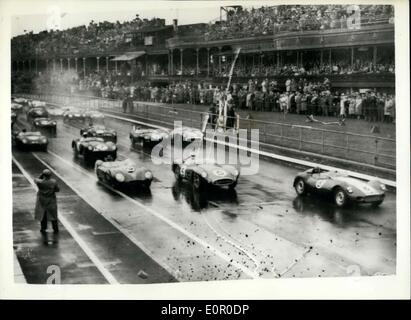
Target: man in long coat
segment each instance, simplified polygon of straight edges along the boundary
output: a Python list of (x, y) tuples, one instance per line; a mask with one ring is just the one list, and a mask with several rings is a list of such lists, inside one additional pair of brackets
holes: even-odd
[(37, 198), (35, 208), (35, 218), (41, 222), (41, 233), (46, 233), (47, 225), (48, 221), (51, 221), (52, 223), (54, 234), (59, 232), (58, 226), (57, 213), (57, 205), (56, 194), (59, 190), (56, 180), (51, 178), (51, 172), (46, 168), (38, 178), (34, 180), (38, 187)]

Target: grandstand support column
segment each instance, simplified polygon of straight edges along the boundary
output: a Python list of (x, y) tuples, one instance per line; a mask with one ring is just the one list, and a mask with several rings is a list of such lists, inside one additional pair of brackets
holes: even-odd
[(301, 52), (300, 55), (300, 66), (303, 67), (303, 52)]
[(296, 55), (296, 65), (298, 69), (299, 66), (299, 53), (297, 50)]
[(38, 60), (36, 57), (35, 62), (35, 71), (37, 75), (38, 72)]
[(62, 73), (63, 69), (63, 60), (64, 59), (60, 58), (60, 70)]
[(78, 71), (78, 58), (76, 57), (74, 58), (75, 62), (75, 69), (77, 73)]
[(70, 58), (67, 58), (67, 70), (70, 70)]
[(375, 69), (377, 62), (377, 46), (374, 46), (373, 49), (373, 66)]
[(277, 51), (276, 56), (277, 64), (276, 62), (277, 65), (277, 69), (279, 67), (280, 63), (280, 55), (279, 51)]
[(321, 49), (320, 52), (320, 65), (324, 64), (323, 63), (323, 49)]
[(109, 69), (109, 58), (110, 57), (106, 56), (106, 70), (108, 73)]
[(199, 48), (196, 48), (196, 74), (198, 77), (199, 73)]
[(331, 47), (329, 50), (329, 66), (331, 66), (332, 56)]
[(351, 68), (353, 68), (354, 62), (354, 47), (351, 47)]
[(116, 60), (115, 62), (115, 69), (116, 75), (118, 72), (118, 64)]
[(183, 75), (183, 48), (180, 48), (180, 67), (181, 75)]
[(99, 63), (100, 57), (96, 57), (97, 62), (96, 71), (99, 72)]
[(218, 64), (219, 62), (218, 66), (218, 70), (220, 74), (221, 72), (221, 59), (222, 47), (218, 47), (219, 53), (219, 55)]
[(171, 49), (170, 52), (170, 75), (173, 75), (174, 73), (174, 63), (173, 59), (174, 49)]
[(83, 74), (85, 78), (86, 75), (86, 57), (83, 57)]
[(207, 77), (209, 77), (210, 71), (210, 48), (207, 48)]

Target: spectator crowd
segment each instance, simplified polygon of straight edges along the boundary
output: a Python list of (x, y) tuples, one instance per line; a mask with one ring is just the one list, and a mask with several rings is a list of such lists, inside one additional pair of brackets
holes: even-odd
[[(275, 32), (288, 31), (304, 31), (349, 28), (356, 28), (360, 26), (375, 24), (393, 23), (393, 7), (388, 5), (363, 5), (359, 6), (343, 5), (283, 5), (279, 6), (270, 6), (248, 9), (240, 7), (228, 12), (226, 20), (209, 25), (209, 29), (206, 35), (206, 39), (213, 40), (231, 38), (246, 37), (271, 34)], [(357, 21), (352, 19), (355, 16)], [(357, 14), (360, 13), (360, 18)]]

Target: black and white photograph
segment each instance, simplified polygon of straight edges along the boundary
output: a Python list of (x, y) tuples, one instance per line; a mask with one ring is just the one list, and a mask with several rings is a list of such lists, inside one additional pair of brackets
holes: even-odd
[(33, 2), (0, 0), (2, 73), (1, 77), (1, 163), (4, 188), (0, 238), (3, 266), (0, 282), (4, 296), (42, 298), (110, 298), (110, 294), (125, 298), (303, 298), (409, 298), (410, 227), (409, 52), (408, 1), (327, 2), (253, 1), (50, 1)]

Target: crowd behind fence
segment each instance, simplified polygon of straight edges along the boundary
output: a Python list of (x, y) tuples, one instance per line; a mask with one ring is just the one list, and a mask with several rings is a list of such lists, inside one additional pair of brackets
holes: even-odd
[[(249, 137), (252, 129), (259, 129), (259, 142), (261, 150), (274, 151), (279, 149), (303, 152), (337, 158), (391, 170), (395, 170), (396, 164), (396, 140), (388, 138), (336, 130), (321, 129), (305, 124), (299, 125), (240, 118), (240, 129), (246, 129)], [(174, 121), (181, 121), (184, 126), (201, 128), (207, 112), (178, 108), (160, 103), (140, 102), (134, 101), (132, 106), (124, 113), (123, 106), (121, 100), (76, 95), (20, 94), (27, 98), (36, 99), (64, 106), (98, 110), (122, 117), (137, 117), (145, 122), (172, 128)]]

